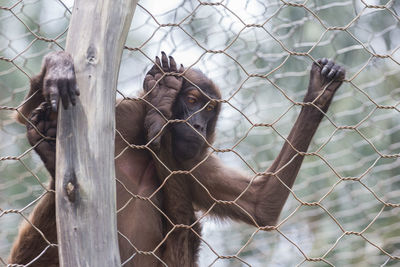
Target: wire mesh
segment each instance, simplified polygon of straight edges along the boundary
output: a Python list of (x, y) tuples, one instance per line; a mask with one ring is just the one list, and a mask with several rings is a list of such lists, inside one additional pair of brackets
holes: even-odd
[[(267, 231), (240, 223), (221, 221), (199, 215), (204, 226), (201, 242), (200, 266), (310, 266), (396, 266), (400, 258), (399, 216), (400, 194), (400, 118), (399, 114), (400, 92), (400, 34), (399, 19), (400, 3), (396, 1), (339, 1), (308, 1), (258, 0), (209, 2), (195, 1), (170, 1), (164, 4), (154, 1), (140, 1), (136, 9), (121, 66), (117, 97), (133, 101), (141, 89), (144, 76), (161, 50), (165, 51), (186, 67), (201, 69), (220, 87), (223, 101), (221, 114), (217, 127), (217, 139), (213, 147), (228, 165), (243, 169), (249, 173), (265, 171), (277, 155), (301, 107), (295, 104), (301, 102), (307, 88), (310, 68), (313, 60), (324, 57), (332, 58), (347, 69), (346, 79), (319, 128), (309, 149), (312, 154), (306, 156), (295, 184), (275, 229)], [(47, 174), (38, 157), (27, 144), (24, 127), (16, 124), (12, 118), (29, 88), (29, 80), (39, 69), (44, 54), (64, 48), (72, 2), (51, 0), (6, 1), (0, 4), (0, 136), (0, 264), (6, 265), (7, 254), (17, 233), (19, 222), (28, 218), (28, 214), (46, 191)], [(268, 126), (253, 127), (260, 123)]]

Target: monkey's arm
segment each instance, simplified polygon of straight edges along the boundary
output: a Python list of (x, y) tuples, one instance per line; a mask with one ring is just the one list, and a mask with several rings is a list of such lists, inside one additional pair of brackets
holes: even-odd
[(55, 171), (55, 139), (56, 135), (58, 102), (60, 98), (64, 108), (68, 107), (71, 102), (74, 106), (76, 102), (76, 95), (80, 95), (77, 89), (73, 63), (71, 56), (67, 53), (60, 51), (48, 54), (44, 59), (40, 73), (36, 76), (32, 78), (30, 90), (24, 102), (18, 110), (19, 112), (16, 119), (21, 123), (25, 124), (27, 128), (27, 135), (29, 142), (40, 157), (51, 176), (49, 188), (45, 195), (40, 199), (29, 217), (29, 222), (23, 222), (19, 230), (19, 233), (10, 253), (9, 262), (16, 264), (26, 264), (33, 260), (32, 266), (53, 266), (58, 265), (58, 256), (56, 244), (55, 203), (54, 187)]
[[(10, 253), (9, 262), (14, 263), (25, 264), (37, 257), (32, 266), (58, 266), (58, 258), (57, 247), (49, 245), (57, 243), (55, 217), (55, 197), (54, 193), (55, 175), (55, 144), (57, 121), (58, 100), (60, 99), (65, 108), (76, 103), (76, 95), (80, 95), (77, 89), (72, 57), (64, 52), (55, 52), (47, 55), (44, 59), (40, 73), (31, 80), (31, 87), (23, 105), (19, 109), (17, 120), (27, 126), (27, 135), (29, 142), (40, 157), (51, 176), (49, 191), (40, 199), (29, 217), (29, 222), (24, 222), (21, 226), (18, 235)], [(126, 143), (122, 140), (121, 135), (127, 140), (135, 140), (130, 143), (138, 144), (143, 137), (143, 131), (144, 105), (143, 101), (127, 101), (121, 100), (116, 106), (116, 122), (119, 133), (116, 137), (117, 148), (126, 147)]]
[(172, 116), (172, 107), (178, 94), (182, 87), (183, 78), (175, 75), (171, 75), (171, 73), (183, 73), (184, 69), (182, 65), (180, 65), (179, 69), (173, 57), (167, 57), (165, 53), (162, 51), (161, 62), (158, 56), (155, 60), (156, 64), (152, 67), (146, 75), (143, 85), (145, 93), (144, 98), (147, 102), (147, 111), (144, 122), (144, 126), (147, 131), (147, 142), (152, 140), (151, 144), (157, 151), (160, 147), (161, 133), (162, 128)]
[(55, 196), (54, 189), (55, 161), (55, 147), (56, 125), (56, 120), (54, 116), (49, 116), (52, 112), (49, 104), (42, 102), (28, 117), (29, 123), (26, 124), (27, 128), (27, 135), (29, 142), (34, 148), (44, 163), (51, 176), (50, 184), (47, 191), (39, 201), (29, 217), (29, 222), (24, 221), (20, 228), (16, 240), (13, 245), (9, 259), (9, 263), (18, 264), (27, 264), (33, 261), (31, 266), (58, 266), (58, 254), (56, 244), (57, 242), (55, 216)]
[(303, 103), (313, 103), (313, 105), (304, 105), (283, 147), (271, 167), (267, 170), (266, 175), (256, 177), (253, 179), (234, 170), (227, 168), (214, 157), (208, 159), (193, 172), (195, 176), (204, 187), (196, 183), (195, 196), (195, 203), (204, 208), (208, 209), (215, 202), (212, 198), (224, 201), (234, 201), (227, 203), (218, 203), (211, 212), (221, 216), (226, 216), (261, 226), (275, 225), (281, 211), (284, 205), (298, 173), (306, 151), (323, 117), (323, 112), (327, 111), (334, 94), (341, 84), (344, 78), (345, 72), (343, 68), (326, 59), (317, 60), (321, 67), (314, 63), (312, 67), (309, 87)]
[[(162, 52), (162, 59), (156, 57), (155, 61), (156, 63), (147, 73), (143, 83), (143, 92), (140, 100), (126, 100), (124, 99), (117, 101), (116, 110), (116, 127), (117, 131), (116, 138), (116, 156), (118, 156), (128, 144), (143, 145), (150, 141), (153, 148), (159, 148), (160, 137), (151, 140), (158, 135), (162, 128), (172, 116), (172, 106), (176, 97), (182, 86), (182, 77), (165, 75), (165, 73), (178, 72), (175, 60), (171, 57), (168, 58), (164, 52)], [(183, 71), (183, 66), (178, 70), (181, 74)]]
[(57, 244), (55, 214), (55, 199), (54, 192), (48, 191), (40, 200), (33, 210), (32, 214), (29, 218), (29, 223), (24, 221), (19, 230), (19, 233), (14, 243), (8, 260), (10, 264), (27, 264), (33, 262), (30, 266), (58, 266), (58, 255), (56, 243)]

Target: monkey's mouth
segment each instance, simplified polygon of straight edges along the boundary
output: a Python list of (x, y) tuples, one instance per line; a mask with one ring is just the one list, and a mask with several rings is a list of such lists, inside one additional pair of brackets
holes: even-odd
[(200, 136), (193, 135), (189, 136), (185, 136), (181, 137), (177, 136), (174, 138), (174, 142), (173, 147), (175, 157), (179, 160), (187, 160), (195, 158), (200, 152), (203, 148), (204, 143), (204, 139)]
[(176, 140), (176, 143), (180, 143), (190, 149), (196, 150), (200, 150), (203, 144), (204, 144), (204, 139), (200, 136), (196, 135), (192, 135), (190, 136), (185, 136), (178, 139), (180, 140)]

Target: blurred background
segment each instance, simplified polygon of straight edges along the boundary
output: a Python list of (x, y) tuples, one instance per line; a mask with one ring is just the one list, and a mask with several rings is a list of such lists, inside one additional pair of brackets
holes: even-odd
[[(155, 56), (164, 51), (186, 67), (198, 68), (212, 78), (221, 89), (224, 102), (217, 130), (216, 148), (235, 150), (218, 154), (228, 164), (251, 173), (265, 171), (278, 153), (301, 107), (293, 103), (302, 101), (308, 84), (309, 72), (313, 60), (323, 57), (332, 58), (347, 69), (346, 81), (338, 92), (309, 149), (316, 156), (307, 156), (281, 216), (279, 230), (267, 232), (243, 224), (206, 218), (202, 220), (204, 227), (199, 266), (398, 266), (400, 262), (400, 19), (400, 1), (378, 0), (316, 0), (304, 1), (262, 0), (201, 2), (193, 0), (171, 1), (141, 0), (137, 6), (121, 64), (117, 98), (135, 96), (141, 89), (143, 79)], [(37, 155), (31, 149), (25, 137), (26, 128), (12, 120), (29, 87), (30, 78), (39, 72), (44, 54), (64, 48), (73, 0), (1, 0), (0, 5), (0, 266), (4, 266), (20, 222), (25, 219), (43, 193), (48, 176)], [(251, 127), (256, 123), (273, 123), (273, 127)], [(302, 205), (296, 198), (309, 203), (319, 203), (313, 206)]]

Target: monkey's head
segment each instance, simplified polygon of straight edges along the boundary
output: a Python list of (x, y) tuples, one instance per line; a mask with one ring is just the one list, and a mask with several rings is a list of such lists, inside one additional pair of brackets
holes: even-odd
[(222, 98), (219, 90), (215, 84), (200, 71), (190, 69), (186, 71), (182, 88), (174, 103), (173, 112), (174, 119), (178, 119), (187, 120), (188, 123), (174, 123), (172, 126), (172, 138), (174, 154), (178, 160), (186, 160), (195, 158), (203, 154), (206, 150), (208, 146), (207, 142), (212, 145), (215, 137), (215, 129), (217, 120), (220, 110), (220, 102), (214, 101)]

